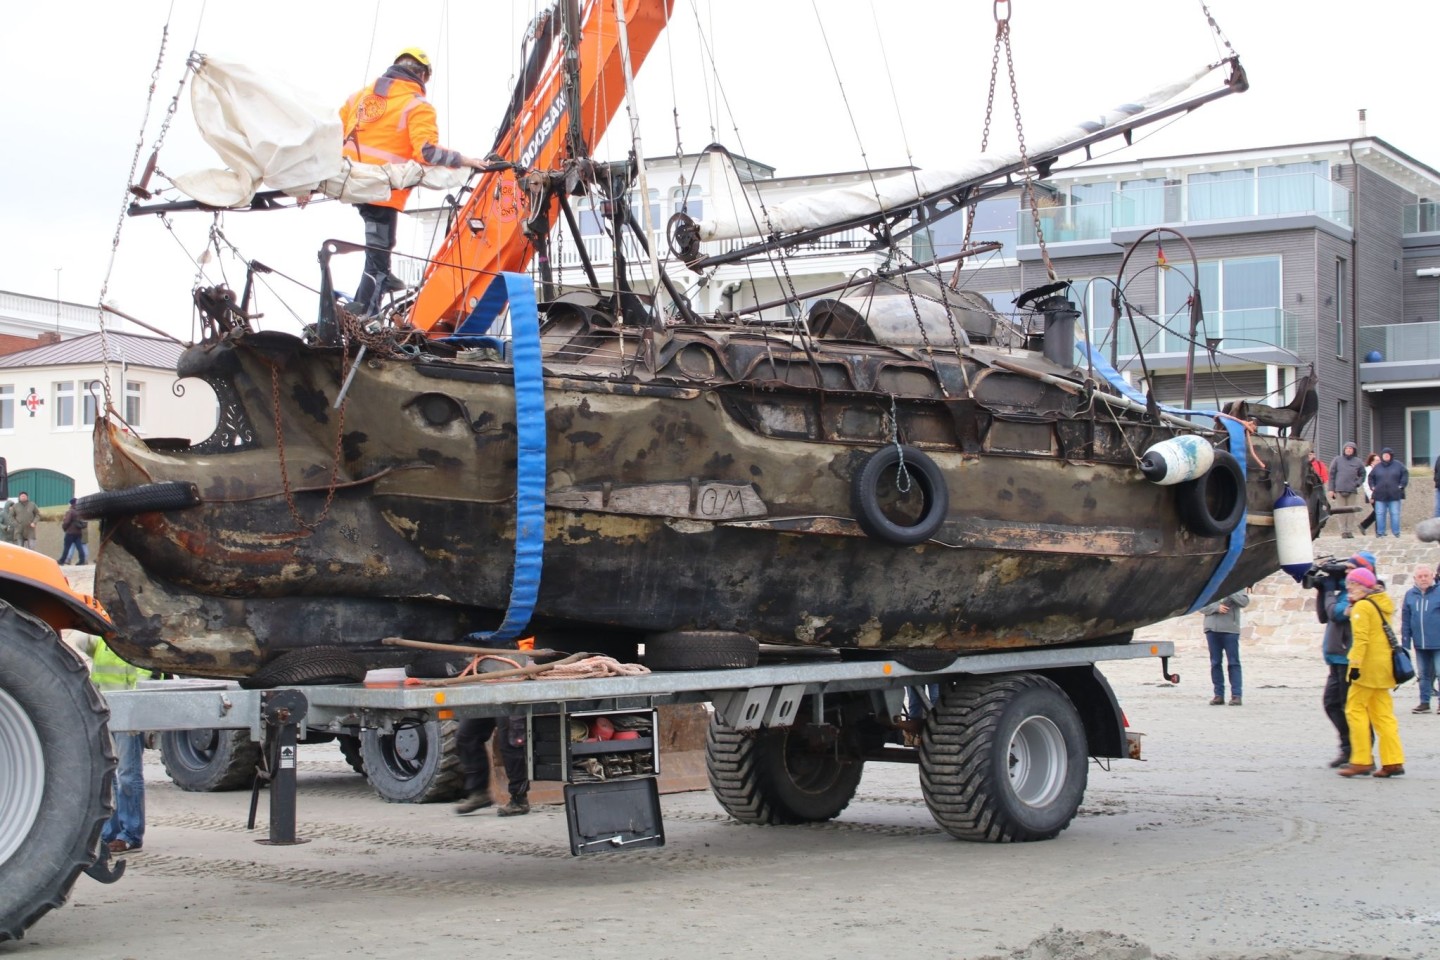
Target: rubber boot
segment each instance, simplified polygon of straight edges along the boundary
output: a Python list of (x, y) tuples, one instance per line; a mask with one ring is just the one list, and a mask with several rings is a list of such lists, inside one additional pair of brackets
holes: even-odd
[(497, 815), (501, 817), (506, 817), (524, 815), (530, 813), (530, 807), (527, 797), (523, 796), (517, 797), (512, 796), (509, 802), (497, 809)]

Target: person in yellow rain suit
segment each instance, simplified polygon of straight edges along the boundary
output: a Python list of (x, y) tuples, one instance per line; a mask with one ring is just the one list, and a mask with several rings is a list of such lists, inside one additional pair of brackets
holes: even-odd
[[(339, 111), (344, 137), (344, 155), (350, 160), (370, 164), (402, 163), (411, 160), (430, 166), (485, 168), (484, 161), (475, 160), (440, 145), (435, 108), (425, 98), (425, 86), (432, 73), (432, 62), (424, 51), (414, 47), (401, 51), (390, 68), (372, 83), (351, 95)], [(403, 291), (407, 285), (390, 271), (398, 217), (409, 196), (410, 189), (394, 189), (387, 200), (357, 205), (365, 224), (367, 252), (365, 270), (354, 297), (355, 309), (366, 314), (375, 313), (383, 293)]]
[[(1403, 749), (1390, 690), (1395, 686), (1391, 648), (1383, 626), (1394, 613), (1394, 604), (1373, 573), (1362, 567), (1347, 573), (1346, 585), (1350, 606), (1352, 641), (1348, 656), (1350, 682), (1345, 711), (1350, 733), (1351, 760), (1337, 772), (1344, 777), (1372, 775), (1380, 779), (1405, 774)], [(1370, 731), (1372, 727), (1378, 739), (1381, 766), (1377, 769), (1373, 761)]]
[[(143, 766), (144, 735), (138, 731), (113, 734), (117, 761), (114, 812), (102, 829), (101, 838), (112, 854), (140, 850), (143, 844), (145, 829), (145, 804)], [(113, 652), (101, 637), (93, 636), (86, 639), (82, 647), (92, 660), (91, 679), (101, 691), (133, 689), (138, 682), (140, 671)]]

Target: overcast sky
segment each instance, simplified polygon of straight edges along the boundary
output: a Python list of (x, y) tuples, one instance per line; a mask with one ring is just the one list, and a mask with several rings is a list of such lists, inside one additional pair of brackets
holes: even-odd
[[(336, 104), (377, 74), (403, 46), (421, 45), (438, 63), (428, 96), (437, 105), (444, 144), (478, 156), (488, 150), (515, 75), (520, 37), (538, 5), (530, 0), (173, 0), (84, 1), (61, 4), (8, 4), (0, 56), (16, 86), (7, 104), (7, 147), (0, 162), (7, 188), (0, 242), (0, 290), (53, 298), (96, 303), (106, 274), (162, 31), (169, 19), (169, 45), (144, 136), (143, 165), (192, 48), (282, 76), (323, 103)], [(674, 153), (678, 110), (681, 147), (694, 152), (715, 139), (788, 175), (904, 164), (944, 168), (978, 151), (995, 26), (990, 0), (677, 0), (671, 25), (640, 73), (641, 125), (646, 155)], [(1109, 160), (1355, 137), (1357, 107), (1369, 108), (1368, 131), (1428, 165), (1440, 166), (1430, 35), (1434, 0), (1396, 0), (1378, 5), (1210, 0), (1210, 9), (1247, 66), (1253, 89), (1203, 109)], [(1012, 0), (1012, 32), (1022, 111), (1030, 137), (1090, 116), (1218, 58), (1220, 50), (1196, 0)], [(189, 293), (211, 218), (203, 213), (174, 216), (174, 236), (154, 217), (126, 220), (108, 297), (142, 319), (188, 338), (192, 326)], [(314, 252), (325, 237), (360, 239), (360, 219), (340, 204), (315, 204), (300, 212), (226, 215), (222, 228), (243, 252), (313, 285), (318, 275)], [(188, 86), (159, 164), (175, 174), (216, 163), (189, 120)], [(1002, 77), (992, 142), (1014, 137), (1006, 84)], [(274, 286), (306, 322), (314, 317), (313, 297), (278, 279)], [(273, 296), (263, 326), (295, 329)], [(598, 154), (621, 157), (626, 146), (613, 135)], [(244, 271), (222, 263), (237, 289)]]

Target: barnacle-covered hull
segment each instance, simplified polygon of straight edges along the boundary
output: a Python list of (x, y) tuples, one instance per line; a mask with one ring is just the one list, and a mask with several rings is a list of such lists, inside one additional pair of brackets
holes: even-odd
[[(766, 643), (888, 650), (978, 650), (1124, 641), (1133, 629), (1187, 611), (1211, 581), (1230, 538), (1198, 534), (1181, 522), (1175, 487), (1150, 484), (1135, 469), (1136, 452), (1185, 428), (1116, 411), (1077, 388), (1045, 382), (1055, 370), (1036, 354), (1009, 350), (1002, 366), (977, 347), (946, 363), (903, 348), (863, 342), (788, 338), (725, 326), (677, 328), (655, 342), (587, 321), (582, 313), (552, 316), (546, 331), (543, 567), (531, 627), (538, 635), (574, 649), (670, 631), (734, 631)], [(516, 486), (519, 463), (513, 368), (497, 360), (355, 354), (277, 334), (248, 334), (192, 347), (180, 370), (210, 381), (223, 405), (218, 433), (196, 446), (141, 442), (110, 423), (96, 433), (97, 471), (109, 491), (163, 481), (194, 481), (201, 497), (197, 506), (109, 520), (96, 588), (120, 628), (116, 648), (137, 663), (192, 675), (244, 676), (283, 651), (319, 644), (347, 646), (375, 667), (403, 662), (407, 654), (379, 642), (389, 635), (443, 642), (498, 625), (508, 605), (515, 566)], [(870, 458), (899, 442), (938, 468), (949, 504), (931, 535), (911, 545), (866, 532), (856, 481)], [(1247, 586), (1279, 568), (1269, 510), (1288, 480), (1300, 489), (1306, 446), (1259, 437), (1248, 459), (1244, 548), (1212, 595)], [(879, 485), (904, 523), (904, 480), (892, 471)]]

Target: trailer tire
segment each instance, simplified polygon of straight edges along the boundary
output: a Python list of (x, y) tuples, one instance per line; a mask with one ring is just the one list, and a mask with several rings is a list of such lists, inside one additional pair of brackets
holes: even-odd
[(160, 755), (165, 771), (174, 785), (187, 792), (219, 792), (247, 788), (253, 784), (261, 756), (261, 745), (252, 740), (247, 729), (211, 729), (165, 731), (160, 738)]
[(367, 671), (363, 662), (356, 654), (343, 648), (334, 646), (313, 646), (289, 650), (259, 668), (254, 674), (239, 681), (241, 687), (247, 689), (268, 689), (283, 686), (311, 684), (341, 684), (363, 681)]
[[(902, 546), (914, 546), (929, 540), (943, 524), (948, 513), (948, 491), (942, 471), (930, 457), (916, 448), (891, 444), (875, 451), (852, 477), (852, 507), (856, 515), (856, 521), (864, 532), (873, 538)], [(880, 492), (882, 477), (901, 461), (901, 454), (912, 482), (920, 487), (922, 502), (919, 514), (911, 524), (891, 518), (882, 504)]]
[(361, 754), (360, 736), (341, 734), (336, 737), (338, 745), (344, 759), (352, 769), (363, 777), (366, 772), (363, 758)]
[(116, 762), (108, 730), (108, 708), (91, 682), (86, 664), (45, 622), (0, 600), (0, 875), (0, 941), (18, 938), (45, 913), (64, 902), (77, 876), (97, 859), (101, 828), (113, 809), (113, 772)]
[(853, 799), (863, 772), (864, 758), (805, 749), (800, 726), (741, 732), (724, 725), (712, 714), (707, 734), (706, 753), (707, 771), (713, 794), (729, 815), (740, 822), (767, 825), (788, 825), (828, 821), (839, 815)]
[(363, 731), (360, 738), (360, 754), (366, 776), (378, 795), (388, 802), (401, 803), (445, 802), (457, 798), (463, 788), (463, 776), (456, 747), (458, 721), (432, 721), (396, 723), (392, 734), (371, 728)]
[(1079, 714), (1070, 699), (1052, 680), (1035, 674), (1017, 673), (963, 679), (943, 687), (940, 698), (927, 717), (920, 746), (922, 794), (936, 822), (957, 839), (992, 842), (1022, 842), (1054, 838), (1071, 823), (1079, 808), (1087, 781), (1087, 743)]
[(644, 665), (655, 671), (676, 671), (743, 668), (754, 667), (758, 663), (759, 649), (758, 642), (749, 635), (735, 632), (691, 630), (648, 635), (645, 641)]
[(141, 485), (115, 490), (105, 490), (79, 498), (76, 504), (77, 515), (82, 519), (104, 519), (150, 512), (162, 512), (189, 508), (202, 503), (196, 484), (190, 482), (168, 481)]
[(1200, 536), (1219, 537), (1228, 535), (1238, 526), (1245, 513), (1247, 494), (1244, 476), (1235, 457), (1226, 451), (1216, 449), (1211, 469), (1196, 479), (1183, 482), (1176, 486), (1176, 503), (1180, 518), (1188, 529)]

